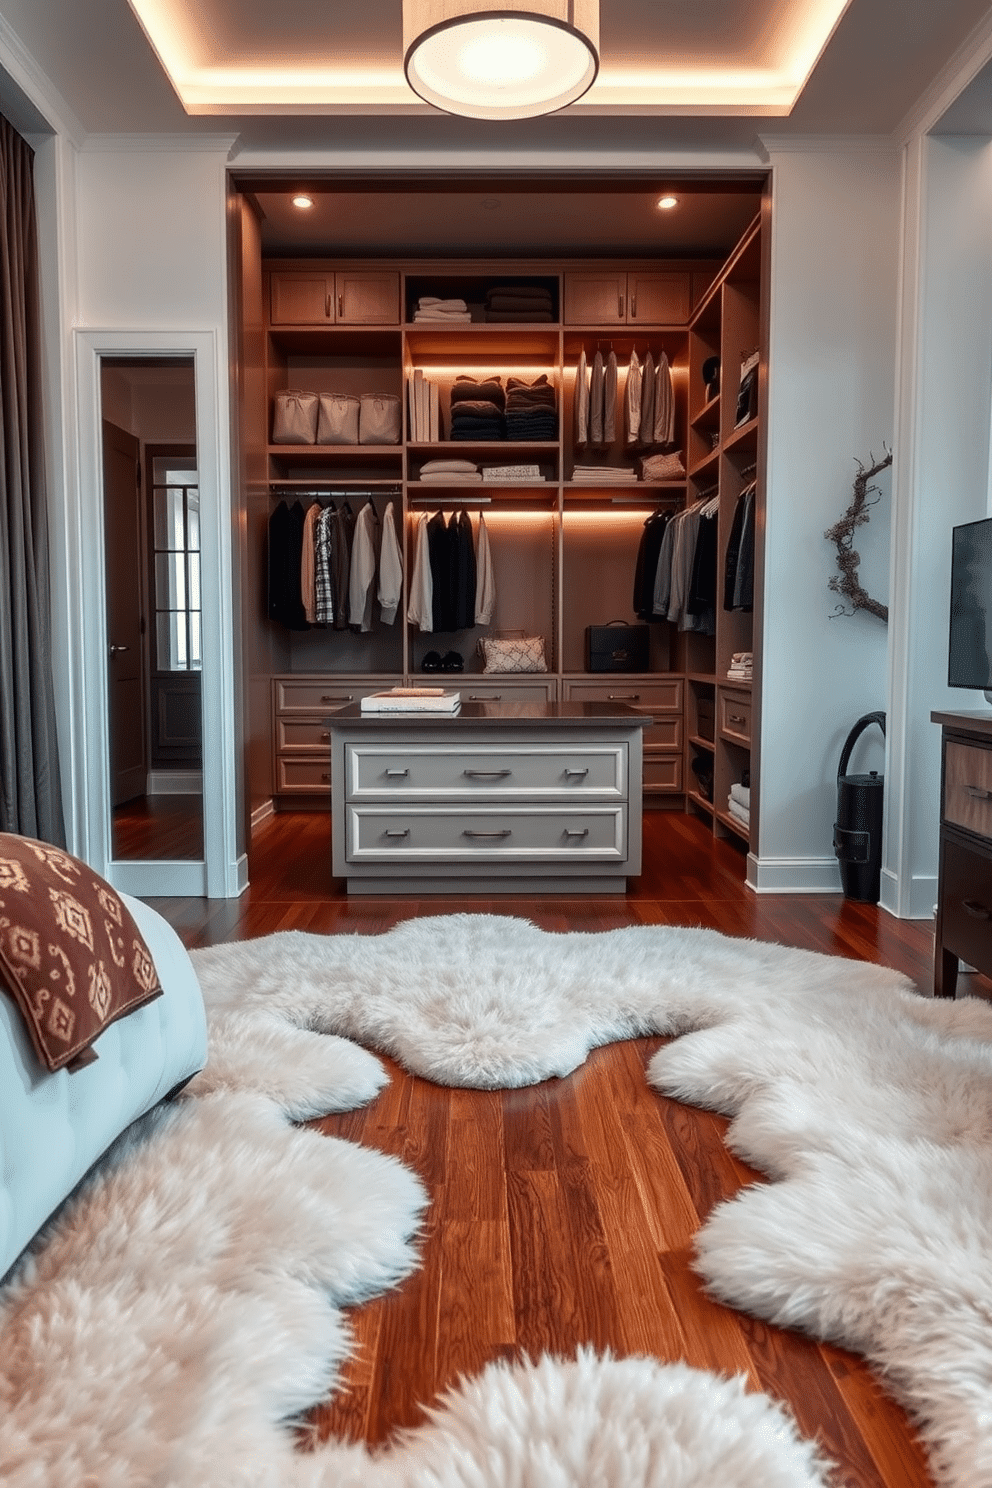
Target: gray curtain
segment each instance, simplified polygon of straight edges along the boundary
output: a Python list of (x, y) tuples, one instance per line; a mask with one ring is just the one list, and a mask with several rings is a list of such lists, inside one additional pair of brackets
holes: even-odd
[(5, 118), (0, 117), (0, 829), (65, 845), (58, 766), (52, 669), (47, 500), (44, 459), (43, 378), (38, 251), (33, 178), (33, 153)]

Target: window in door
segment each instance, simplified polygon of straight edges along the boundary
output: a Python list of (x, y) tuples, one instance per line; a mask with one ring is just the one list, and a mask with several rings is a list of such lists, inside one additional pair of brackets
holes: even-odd
[(155, 670), (176, 672), (202, 669), (201, 639), (199, 491), (195, 457), (155, 456), (152, 462), (152, 546), (154, 629), (156, 653)]

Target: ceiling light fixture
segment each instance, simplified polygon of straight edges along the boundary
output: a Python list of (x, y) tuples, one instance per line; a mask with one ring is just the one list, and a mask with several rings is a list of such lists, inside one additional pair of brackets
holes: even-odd
[(491, 8), (488, 0), (403, 0), (404, 66), (408, 84), (418, 96), (448, 113), (485, 120), (521, 119), (549, 114), (575, 101), (589, 90), (598, 73), (599, 0), (507, 0), (498, 8)]
[(313, 207), (314, 203), (313, 198), (308, 195), (300, 193), (293, 196), (292, 203), (297, 209), (305, 210)]
[(672, 209), (678, 205), (678, 198), (669, 194), (661, 197), (657, 202), (657, 208), (661, 210), (668, 210)]

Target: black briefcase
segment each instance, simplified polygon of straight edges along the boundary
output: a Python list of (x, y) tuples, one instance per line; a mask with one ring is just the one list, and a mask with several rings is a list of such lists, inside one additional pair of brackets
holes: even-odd
[(649, 644), (649, 627), (645, 624), (630, 625), (623, 622), (610, 622), (604, 626), (587, 626), (587, 669), (591, 672), (635, 672), (648, 670)]

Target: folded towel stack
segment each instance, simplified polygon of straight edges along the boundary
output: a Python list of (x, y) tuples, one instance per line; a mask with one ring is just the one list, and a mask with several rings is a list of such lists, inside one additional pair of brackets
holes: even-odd
[(753, 674), (753, 652), (738, 652), (733, 653), (727, 675), (730, 679), (751, 681)]
[(485, 300), (485, 320), (491, 322), (548, 323), (554, 320), (553, 300), (549, 289), (533, 285), (506, 285), (494, 287), (487, 292)]
[(414, 314), (414, 320), (418, 322), (429, 321), (446, 323), (471, 322), (471, 315), (466, 300), (458, 298), (442, 298), (435, 296), (421, 296)]

